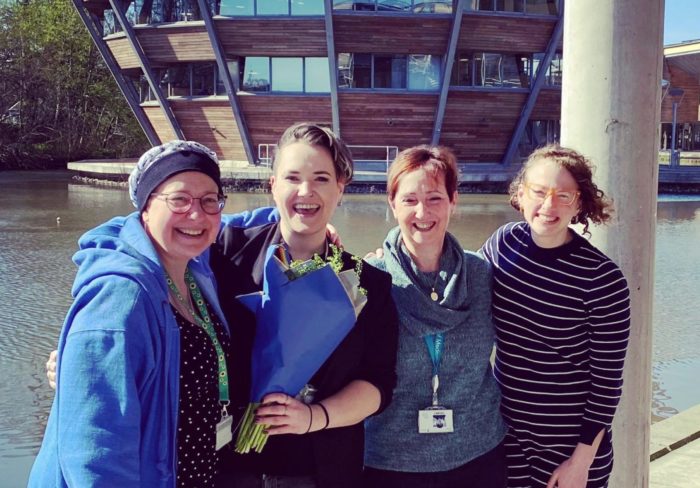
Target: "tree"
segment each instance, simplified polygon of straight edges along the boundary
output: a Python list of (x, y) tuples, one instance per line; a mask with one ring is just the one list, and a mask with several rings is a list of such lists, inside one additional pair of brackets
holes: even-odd
[(30, 0), (26, 2), (0, 7), (0, 168), (50, 166), (63, 164), (67, 161), (92, 157), (125, 157), (139, 155), (149, 146), (147, 141), (72, 5), (70, 0)]

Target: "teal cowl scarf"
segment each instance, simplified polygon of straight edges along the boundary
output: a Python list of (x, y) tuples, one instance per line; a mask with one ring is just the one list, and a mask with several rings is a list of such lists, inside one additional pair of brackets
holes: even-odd
[[(390, 231), (384, 244), (384, 252), (385, 270), (392, 275), (393, 288), (392, 293), (397, 304), (402, 325), (413, 335), (422, 336), (448, 331), (470, 319), (469, 305), (471, 293), (467, 265), (464, 252), (456, 238), (449, 233), (446, 233), (439, 265), (438, 276), (424, 273), (418, 270), (402, 243), (400, 228), (395, 228)], [(433, 286), (439, 297), (438, 301), (433, 301), (429, 295)], [(488, 286), (488, 283), (479, 283), (478, 286)]]

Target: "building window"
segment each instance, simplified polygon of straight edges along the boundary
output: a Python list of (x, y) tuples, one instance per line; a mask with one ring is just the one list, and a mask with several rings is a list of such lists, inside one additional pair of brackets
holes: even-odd
[(558, 15), (558, 0), (471, 0), (466, 6), (466, 10), (492, 11), (497, 12), (510, 12), (543, 15)]
[(456, 57), (451, 76), (451, 86), (475, 86), (509, 88), (527, 88), (530, 82), (532, 61), (530, 57), (526, 55), (491, 53), (459, 53)]
[(383, 88), (406, 89), (406, 56), (402, 55), (374, 55), (374, 65), (373, 88)]
[(293, 16), (324, 15), (324, 0), (221, 0), (218, 9), (218, 14), (225, 16)]
[[(238, 60), (230, 60), (226, 62), (228, 71), (232, 79), (234, 90), (238, 91), (240, 86), (239, 69), (239, 64)], [(217, 67), (216, 95), (227, 95), (225, 85), (223, 80), (224, 74), (220, 72)]]
[(304, 92), (304, 85), (303, 58), (297, 57), (276, 57), (271, 59), (272, 71), (272, 91), (287, 92)]
[(408, 55), (408, 90), (439, 90), (440, 86), (441, 58), (431, 55)]
[(242, 74), (241, 78), (242, 82), (242, 90), (256, 92), (265, 92), (270, 91), (271, 87), (270, 78), (270, 74), (269, 57), (246, 57), (240, 67)]
[(254, 0), (221, 0), (219, 7), (219, 15), (226, 16), (255, 16), (255, 7)]
[[(530, 86), (544, 57), (544, 53), (537, 53), (531, 56), (527, 55), (492, 53), (458, 53), (453, 64), (450, 86), (476, 86), (506, 88), (526, 88)], [(548, 67), (545, 76), (545, 86), (561, 86), (563, 62), (561, 53), (556, 53)]]
[(248, 57), (243, 59), (239, 69), (244, 91), (267, 92), (316, 93), (330, 93), (330, 77), (327, 57), (320, 58), (310, 57), (306, 58), (296, 57)]
[(525, 156), (530, 154), (535, 149), (548, 144), (559, 143), (560, 139), (560, 120), (529, 120), (526, 125), (526, 128), (520, 141), (521, 155)]
[(305, 59), (304, 73), (305, 85), (305, 92), (310, 93), (330, 93), (330, 75), (328, 58), (324, 57), (314, 58), (310, 57)]
[(441, 58), (433, 55), (400, 55), (339, 53), (338, 58), (338, 88), (404, 89), (419, 91), (434, 91), (440, 88)]
[(438, 13), (451, 14), (453, 7), (453, 0), (435, 0), (431, 1), (419, 0), (334, 0), (333, 7), (336, 10), (371, 11), (396, 12), (429, 13)]

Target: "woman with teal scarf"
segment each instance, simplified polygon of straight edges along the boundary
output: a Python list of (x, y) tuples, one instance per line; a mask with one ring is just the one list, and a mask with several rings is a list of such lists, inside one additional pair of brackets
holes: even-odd
[(478, 254), (466, 251), (447, 230), (450, 218), (456, 207), (457, 171), (456, 158), (449, 150), (439, 147), (419, 146), (402, 151), (391, 165), (387, 187), (389, 204), (399, 225), (390, 231), (383, 245), (383, 258), (371, 262), (392, 275), (392, 294), (399, 313), (400, 322), (397, 367), (398, 380), (392, 402), (383, 413), (366, 420), (365, 485), (372, 487), (461, 487), (498, 488), (506, 486), (505, 452), (502, 444), (506, 429), (499, 412), (500, 395), (489, 361), (494, 342), (491, 312), (491, 266)]

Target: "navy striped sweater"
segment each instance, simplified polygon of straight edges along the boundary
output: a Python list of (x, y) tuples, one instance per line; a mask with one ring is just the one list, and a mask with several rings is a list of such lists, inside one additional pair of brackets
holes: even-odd
[(610, 427), (621, 393), (623, 365), (627, 347), (630, 322), (629, 293), (626, 281), (618, 267), (600, 251), (579, 235), (563, 246), (552, 249), (539, 248), (532, 240), (528, 223), (508, 223), (495, 232), (483, 246), (482, 252), (493, 265), (494, 280), (493, 315), (497, 333), (495, 373), (503, 394), (502, 413), (526, 458), (537, 457), (544, 471), (552, 470), (569, 457), (578, 442), (590, 444), (601, 430), (607, 431), (598, 455), (609, 451), (611, 466)]

